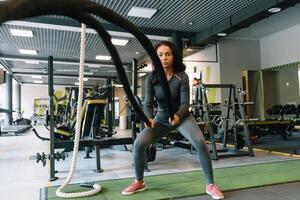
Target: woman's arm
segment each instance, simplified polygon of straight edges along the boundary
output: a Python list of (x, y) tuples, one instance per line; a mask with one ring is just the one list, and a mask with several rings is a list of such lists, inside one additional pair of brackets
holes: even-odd
[(145, 94), (144, 109), (145, 115), (149, 118), (154, 118), (154, 110), (153, 106), (154, 98), (154, 92), (152, 82), (152, 74), (149, 74), (146, 79), (146, 89)]
[(181, 76), (181, 77), (180, 96), (181, 100), (180, 106), (178, 110), (175, 113), (180, 119), (181, 120), (189, 115), (190, 97), (189, 92), (190, 94), (189, 82), (189, 78), (188, 76), (184, 71)]

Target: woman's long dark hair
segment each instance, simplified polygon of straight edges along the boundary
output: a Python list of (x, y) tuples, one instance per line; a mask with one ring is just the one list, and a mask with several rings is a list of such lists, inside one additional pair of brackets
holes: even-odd
[[(182, 57), (177, 48), (174, 44), (168, 41), (162, 41), (160, 42), (154, 46), (154, 48), (157, 52), (157, 49), (161, 46), (167, 46), (171, 49), (173, 56), (173, 62), (172, 66), (175, 74), (176, 73), (185, 71), (186, 67), (183, 63), (183, 61)], [(154, 85), (159, 83), (157, 72), (155, 66), (154, 67), (152, 73), (153, 78), (152, 82)]]

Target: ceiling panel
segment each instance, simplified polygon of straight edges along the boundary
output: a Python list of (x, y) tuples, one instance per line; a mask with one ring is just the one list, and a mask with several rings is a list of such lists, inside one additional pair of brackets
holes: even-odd
[[(80, 51), (80, 32), (48, 29), (36, 28), (32, 28), (20, 26), (10, 25), (5, 24), (1, 26), (0, 37), (0, 54), (4, 55), (17, 56), (22, 56), (19, 51), (19, 49), (32, 49), (37, 50), (38, 54), (37, 53), (36, 57), (41, 57), (45, 58), (51, 55), (56, 59), (73, 59), (78, 60)], [(130, 63), (132, 58), (138, 58), (146, 52), (141, 45), (136, 39), (132, 37), (127, 37), (115, 36), (112, 38), (121, 39), (127, 39), (130, 41), (124, 46), (115, 46), (121, 57), (122, 62), (126, 63)], [(86, 43), (86, 60), (87, 62), (91, 61), (95, 62), (96, 55), (110, 55), (102, 41), (100, 37), (96, 34), (88, 33)], [(10, 30), (11, 28), (18, 29), (33, 30), (34, 38), (28, 37), (16, 37), (11, 35)], [(159, 43), (158, 41), (152, 40), (153, 44)], [(139, 51), (139, 55), (135, 54)]]
[[(192, 32), (199, 32), (235, 13), (253, 4), (263, 0), (218, 0), (214, 1), (210, 0), (170, 0), (166, 1), (154, 0), (94, 0), (104, 6), (110, 8), (119, 14), (123, 16), (139, 27), (157, 28), (158, 29)], [(154, 8), (158, 10), (151, 19), (127, 16), (128, 13), (132, 6)]]
[[(33, 23), (26, 21), (19, 23), (10, 22), (9, 24), (3, 24), (0, 28), (0, 59), (4, 60), (5, 62), (19, 78), (21, 82), (29, 82), (33, 80), (28, 77), (22, 77), (22, 73), (26, 75), (32, 73), (39, 74), (43, 74), (47, 73), (47, 60), (48, 56), (52, 55), (54, 59), (54, 73), (64, 75), (77, 74), (80, 50), (80, 32), (78, 28), (79, 23), (74, 23), (74, 21), (62, 16), (46, 16), (39, 21), (35, 21), (36, 18), (30, 19)], [(264, 1), (262, 0), (220, 0), (216, 1), (206, 0), (170, 0), (166, 1), (156, 0), (93, 0), (93, 1), (111, 9), (144, 30), (151, 29), (153, 34), (157, 36), (164, 36), (168, 35), (168, 39), (174, 31), (194, 34), (202, 32), (213, 25), (227, 18), (235, 13), (240, 12), (252, 5), (256, 5)], [(86, 58), (86, 72), (92, 72), (92, 76), (115, 76), (116, 72), (110, 67), (102, 67), (94, 68), (95, 64), (112, 64), (112, 61), (99, 61), (95, 60), (96, 55), (109, 55), (109, 53), (98, 35), (90, 31), (87, 33)], [(130, 65), (133, 58), (139, 59), (142, 64), (141, 58), (146, 58), (146, 53), (141, 44), (131, 35), (125, 34), (119, 31), (112, 33), (112, 37), (120, 39), (127, 39), (130, 41), (124, 46), (116, 46), (118, 52), (124, 65)], [(158, 9), (151, 19), (127, 16), (127, 14), (132, 6), (152, 8)], [(10, 28), (32, 30), (34, 34), (34, 38), (17, 37), (10, 35)], [(38, 54), (34, 56), (22, 55), (19, 53), (19, 49), (33, 49), (37, 50)], [(153, 45), (157, 44), (160, 40), (166, 40), (166, 37), (154, 38), (145, 32), (151, 40)], [(37, 60), (42, 61), (37, 65), (23, 63), (26, 60)], [(100, 22), (106, 23), (106, 27), (110, 27), (107, 22), (98, 18)], [(66, 21), (71, 23), (66, 26)], [(117, 30), (107, 30), (111, 32)], [(58, 82), (62, 81), (57, 79)]]

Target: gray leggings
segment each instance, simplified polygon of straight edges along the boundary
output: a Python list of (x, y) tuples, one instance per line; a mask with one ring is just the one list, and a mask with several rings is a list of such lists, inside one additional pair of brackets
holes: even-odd
[(155, 120), (155, 124), (154, 128), (146, 128), (140, 133), (138, 135), (134, 143), (134, 160), (135, 172), (136, 180), (143, 180), (145, 163), (146, 161), (145, 150), (148, 146), (156, 141), (156, 140), (172, 130), (176, 129), (178, 131), (187, 139), (190, 141), (193, 146), (197, 151), (198, 156), (203, 169), (207, 184), (213, 183), (213, 174), (211, 158), (204, 138), (202, 133), (195, 120), (193, 116), (189, 115), (188, 117), (184, 118), (178, 126), (173, 126), (169, 124), (165, 117), (163, 119), (158, 116), (156, 116)]

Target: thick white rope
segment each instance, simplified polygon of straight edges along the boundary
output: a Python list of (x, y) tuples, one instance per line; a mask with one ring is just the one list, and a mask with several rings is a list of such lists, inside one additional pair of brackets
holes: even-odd
[(79, 77), (79, 85), (78, 102), (77, 106), (76, 123), (76, 129), (74, 145), (73, 149), (73, 153), (70, 171), (66, 179), (62, 185), (56, 190), (56, 194), (58, 197), (67, 198), (69, 198), (91, 196), (101, 191), (101, 186), (97, 184), (94, 184), (93, 187), (95, 189), (89, 191), (74, 193), (66, 193), (62, 191), (68, 184), (71, 180), (73, 176), (74, 172), (76, 168), (77, 156), (79, 144), (80, 135), (81, 131), (81, 119), (80, 115), (81, 115), (82, 108), (83, 84), (84, 66), (85, 54), (86, 32), (86, 25), (82, 23), (81, 30), (81, 37), (80, 56)]

